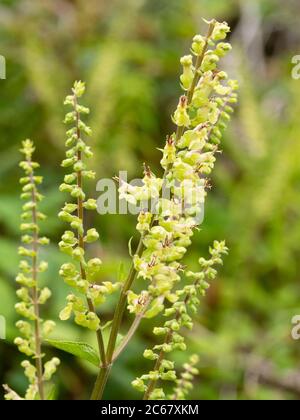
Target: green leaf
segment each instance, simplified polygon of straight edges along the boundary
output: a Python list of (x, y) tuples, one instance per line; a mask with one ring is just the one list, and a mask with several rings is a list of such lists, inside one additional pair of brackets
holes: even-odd
[(93, 347), (86, 343), (69, 341), (55, 340), (46, 340), (47, 343), (58, 349), (62, 350), (75, 356), (85, 360), (98, 367), (100, 366), (100, 361), (99, 357), (97, 353)]

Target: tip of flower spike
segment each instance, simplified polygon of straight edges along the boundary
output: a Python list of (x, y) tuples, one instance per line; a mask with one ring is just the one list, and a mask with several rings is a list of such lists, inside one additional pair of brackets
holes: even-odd
[(73, 93), (78, 97), (80, 97), (84, 94), (85, 90), (85, 83), (81, 81), (75, 81), (72, 89)]
[(22, 147), (19, 151), (27, 156), (31, 156), (32, 154), (35, 150), (34, 144), (32, 140), (28, 139), (22, 141)]

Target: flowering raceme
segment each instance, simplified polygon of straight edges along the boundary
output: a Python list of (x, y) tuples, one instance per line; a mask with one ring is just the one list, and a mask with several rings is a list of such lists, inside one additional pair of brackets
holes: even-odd
[[(185, 399), (192, 386), (192, 381), (197, 372), (197, 356), (192, 356), (184, 365), (181, 375), (177, 378), (176, 367), (171, 355), (174, 350), (185, 351), (187, 347), (183, 329), (193, 329), (193, 316), (197, 312), (200, 300), (217, 274), (217, 267), (228, 250), (224, 241), (215, 241), (209, 249), (209, 259), (199, 258), (198, 271), (193, 271), (182, 262), (204, 217), (204, 206), (209, 186), (208, 178), (214, 167), (223, 132), (229, 122), (233, 104), (237, 102), (237, 82), (229, 79), (226, 72), (218, 69), (219, 61), (232, 49), (225, 39), (230, 30), (227, 24), (213, 20), (208, 23), (207, 36), (196, 35), (192, 40), (191, 54), (181, 57), (182, 72), (180, 82), (183, 92), (171, 118), (177, 128), (167, 139), (161, 151), (162, 176), (155, 175), (146, 164), (141, 185), (132, 185), (119, 178), (119, 198), (138, 208), (136, 229), (140, 237), (136, 252), (130, 251), (132, 262), (128, 275), (123, 282), (98, 281), (102, 263), (98, 257), (88, 258), (90, 245), (99, 241), (99, 234), (94, 227), (87, 227), (86, 213), (97, 209), (96, 199), (86, 197), (85, 181), (95, 179), (96, 174), (88, 168), (87, 161), (94, 155), (86, 140), (93, 133), (84, 120), (90, 110), (79, 103), (85, 91), (85, 84), (79, 81), (74, 84), (71, 94), (66, 97), (65, 105), (71, 108), (63, 121), (70, 126), (66, 134), (66, 156), (61, 165), (68, 170), (59, 190), (72, 198), (65, 204), (57, 216), (69, 226), (62, 236), (58, 246), (67, 258), (58, 272), (71, 290), (59, 315), (63, 321), (73, 318), (76, 324), (95, 333), (98, 351), (88, 344), (61, 340), (46, 340), (53, 346), (86, 360), (98, 368), (98, 374), (91, 396), (93, 400), (101, 399), (113, 364), (128, 345), (143, 319), (157, 319), (160, 313), (163, 323), (154, 325), (153, 332), (156, 342), (144, 351), (143, 356), (154, 368), (132, 381), (133, 387), (144, 394), (144, 399)], [(60, 361), (56, 358), (42, 364), (41, 339), (51, 333), (55, 323), (40, 319), (39, 308), (51, 295), (49, 288), (39, 289), (38, 275), (47, 269), (47, 262), (38, 261), (38, 247), (48, 243), (48, 238), (40, 237), (38, 222), (46, 217), (37, 209), (42, 197), (36, 188), (43, 180), (33, 172), (39, 165), (31, 160), (34, 149), (31, 141), (25, 141), (22, 150), (26, 158), (21, 164), (26, 176), (20, 180), (23, 185), (23, 198), (27, 200), (23, 208), (21, 229), (24, 233), (19, 253), (26, 258), (20, 262), (20, 272), (15, 280), (22, 286), (17, 295), (20, 300), (15, 309), (24, 318), (17, 325), (22, 335), (15, 340), (19, 350), (35, 360), (35, 366), (28, 359), (21, 363), (30, 384), (24, 399), (45, 399), (44, 383), (50, 380)], [(110, 295), (120, 290), (119, 298), (113, 314), (113, 319), (103, 323), (100, 307)], [(133, 315), (133, 321), (127, 332), (118, 340), (126, 310)], [(5, 385), (7, 399), (22, 399), (17, 393)], [(108, 340), (104, 342), (103, 331), (107, 328)], [(139, 283), (138, 292), (133, 288), (136, 278)], [(170, 393), (170, 385), (164, 383), (174, 383)]]
[[(153, 317), (163, 310), (165, 316), (176, 315), (171, 320), (166, 322), (162, 328), (154, 329), (155, 334), (162, 334), (167, 337), (163, 344), (155, 346), (153, 350), (147, 350), (143, 356), (157, 361), (155, 370), (135, 380), (132, 384), (139, 390), (145, 392), (145, 399), (165, 398), (163, 388), (155, 389), (158, 379), (175, 380), (176, 376), (173, 370), (169, 368), (170, 362), (164, 360), (164, 354), (174, 349), (185, 349), (184, 339), (178, 332), (181, 327), (192, 327), (192, 319), (188, 312), (188, 308), (196, 309), (198, 301), (197, 293), (202, 295), (208, 285), (205, 279), (214, 279), (216, 272), (213, 265), (222, 263), (221, 254), (228, 252), (224, 242), (216, 242), (211, 250), (211, 260), (200, 259), (201, 270), (198, 274), (187, 270), (180, 262), (186, 253), (199, 222), (199, 210), (203, 209), (208, 183), (207, 176), (213, 170), (222, 135), (233, 110), (231, 106), (237, 101), (237, 82), (229, 79), (226, 73), (217, 69), (218, 61), (231, 50), (231, 44), (217, 41), (225, 39), (229, 29), (228, 24), (210, 21), (206, 38), (199, 35), (194, 37), (191, 50), (195, 58), (191, 55), (182, 57), (183, 74), (179, 77), (185, 94), (181, 96), (172, 118), (177, 127), (176, 132), (168, 137), (162, 153), (161, 165), (164, 171), (164, 178), (158, 178), (149, 171), (145, 173), (142, 189), (120, 187), (120, 196), (133, 204), (145, 199), (155, 203), (154, 212), (153, 207), (139, 215), (137, 229), (141, 234), (142, 252), (134, 256), (134, 267), (138, 277), (148, 281), (148, 287), (138, 295), (128, 292), (128, 310), (137, 315), (143, 311), (144, 317)], [(181, 290), (177, 287), (182, 277), (195, 282)], [(167, 198), (164, 189), (168, 189), (171, 194)], [(147, 190), (147, 194), (140, 194), (143, 189)], [(149, 308), (142, 308), (141, 302)]]
[(65, 231), (59, 244), (60, 250), (73, 260), (62, 265), (60, 273), (66, 283), (73, 288), (77, 295), (73, 293), (67, 296), (67, 304), (60, 314), (61, 320), (67, 320), (74, 314), (75, 323), (96, 332), (100, 356), (103, 363), (105, 362), (104, 344), (100, 325), (101, 323), (96, 307), (105, 301), (106, 297), (119, 289), (119, 283), (103, 282), (100, 286), (93, 281), (99, 272), (102, 263), (99, 258), (86, 259), (86, 245), (95, 242), (99, 239), (99, 234), (95, 228), (86, 229), (84, 216), (84, 212), (97, 209), (96, 200), (86, 197), (83, 183), (84, 179), (95, 179), (95, 172), (88, 170), (84, 158), (91, 158), (93, 154), (90, 147), (83, 141), (83, 136), (91, 136), (91, 130), (82, 120), (82, 115), (89, 114), (89, 109), (79, 104), (79, 100), (85, 92), (85, 84), (79, 81), (74, 84), (71, 95), (66, 97), (65, 105), (71, 107), (73, 111), (67, 112), (64, 123), (74, 125), (67, 132), (66, 148), (67, 146), (66, 158), (62, 163), (63, 168), (71, 168), (71, 173), (65, 175), (64, 182), (60, 187), (60, 191), (69, 193), (76, 202), (66, 203), (59, 214), (60, 219), (70, 224), (71, 230)]
[[(25, 395), (25, 400), (46, 399), (44, 384), (51, 379), (60, 363), (59, 359), (55, 357), (43, 364), (43, 356), (41, 346), (42, 338), (47, 338), (56, 326), (52, 320), (42, 320), (40, 314), (40, 306), (45, 304), (51, 296), (51, 292), (48, 287), (40, 288), (38, 282), (40, 274), (46, 271), (48, 267), (47, 262), (38, 260), (40, 246), (46, 245), (50, 242), (48, 238), (40, 236), (39, 222), (47, 217), (39, 211), (38, 207), (43, 198), (36, 187), (42, 183), (42, 177), (35, 174), (35, 170), (40, 166), (37, 162), (32, 161), (32, 155), (35, 149), (32, 141), (24, 140), (21, 151), (25, 158), (20, 164), (26, 175), (20, 179), (22, 190), (21, 198), (26, 200), (21, 217), (22, 221), (20, 228), (23, 234), (22, 239), (23, 246), (19, 246), (19, 255), (25, 258), (19, 263), (20, 273), (16, 276), (16, 281), (20, 287), (16, 292), (20, 302), (15, 305), (16, 312), (24, 318), (18, 321), (16, 325), (22, 336), (15, 339), (15, 343), (18, 347), (19, 351), (32, 358), (34, 365), (28, 360), (24, 360), (21, 364), (30, 383)], [(5, 399), (18, 400), (24, 399), (6, 385), (4, 385), (6, 392)]]

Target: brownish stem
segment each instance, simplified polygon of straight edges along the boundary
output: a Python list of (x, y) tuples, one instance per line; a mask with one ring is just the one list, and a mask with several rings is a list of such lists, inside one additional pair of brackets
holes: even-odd
[(125, 349), (134, 335), (140, 324), (151, 302), (151, 299), (148, 299), (148, 300), (145, 304), (142, 311), (138, 314), (137, 314), (128, 331), (126, 335), (119, 346), (114, 352), (112, 362), (116, 362), (115, 361)]

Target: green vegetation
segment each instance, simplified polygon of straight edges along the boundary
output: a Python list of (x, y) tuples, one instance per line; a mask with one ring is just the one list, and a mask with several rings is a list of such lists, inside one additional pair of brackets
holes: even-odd
[[(27, 384), (19, 366), (23, 359), (12, 342), (19, 333), (14, 326), (18, 319), (15, 310), (15, 281), (19, 260), (17, 253), (20, 218), (18, 152), (20, 140), (27, 137), (36, 139), (36, 158), (41, 164), (40, 172), (45, 178), (40, 192), (47, 198), (39, 205), (48, 218), (41, 226), (42, 233), (51, 239), (50, 245), (41, 249), (41, 258), (49, 263), (49, 269), (41, 275), (41, 288), (49, 287), (54, 295), (42, 309), (42, 318), (56, 321), (57, 325), (46, 347), (47, 356), (61, 359), (61, 365), (52, 381), (56, 382), (56, 397), (72, 399), (89, 398), (93, 386), (91, 378), (97, 375), (97, 338), (95, 332), (57, 319), (71, 288), (57, 275), (67, 256), (59, 252), (56, 245), (64, 233), (64, 225), (56, 216), (64, 205), (65, 195), (56, 190), (65, 175), (65, 168), (57, 168), (64, 155), (63, 100), (75, 78), (87, 81), (85, 100), (92, 112), (84, 118), (94, 134), (89, 141), (95, 155), (89, 159), (89, 170), (97, 172), (97, 179), (115, 176), (120, 169), (128, 169), (130, 178), (139, 177), (142, 162), (149, 164), (153, 173), (160, 173), (159, 163), (163, 136), (173, 130), (169, 117), (176, 105), (177, 81), (181, 71), (177, 54), (188, 49), (191, 36), (205, 29), (202, 16), (228, 21), (232, 29), (230, 41), (234, 48), (225, 61), (225, 70), (240, 81), (238, 108), (222, 143), (222, 151), (210, 181), (212, 188), (206, 199), (204, 224), (193, 239), (189, 254), (184, 257), (184, 262), (194, 274), (199, 271), (198, 258), (216, 238), (225, 238), (231, 253), (201, 304), (192, 331), (185, 334), (188, 352), (175, 351), (170, 354), (176, 366), (183, 365), (194, 352), (199, 356), (194, 386), (188, 395), (194, 399), (210, 398), (282, 399), (298, 398), (300, 393), (292, 379), (297, 373), (300, 343), (291, 339), (291, 318), (299, 312), (299, 223), (300, 193), (299, 105), (300, 83), (291, 77), (291, 57), (297, 54), (300, 36), (296, 18), (300, 7), (292, 1), (285, 2), (284, 8), (272, 0), (256, 1), (247, 6), (238, 1), (139, 1), (135, 0), (106, 2), (95, 0), (70, 2), (65, 0), (38, 2), (4, 1), (1, 5), (1, 25), (2, 53), (7, 59), (7, 80), (1, 80), (0, 142), (2, 149), (0, 170), (2, 175), (0, 217), (0, 272), (1, 314), (7, 319), (7, 341), (0, 341), (1, 383), (6, 383), (20, 395), (25, 395)], [(128, 256), (128, 242), (135, 230), (135, 216), (103, 215), (87, 211), (87, 222), (100, 232), (100, 240), (88, 246), (89, 259), (101, 258), (102, 263), (96, 282), (124, 283), (131, 262)], [(131, 380), (153, 370), (155, 360), (154, 339), (158, 346), (164, 342), (164, 336), (152, 336), (153, 320), (144, 320), (126, 348), (118, 357), (118, 370), (112, 369), (103, 398), (137, 398), (141, 395), (129, 386)], [(104, 346), (108, 346), (112, 320), (119, 293), (117, 289), (100, 307)], [(115, 337), (116, 348), (122, 346), (134, 317), (126, 314), (120, 334)], [(180, 81), (185, 89), (189, 86), (190, 60), (182, 59), (183, 73)], [(87, 181), (84, 192), (86, 197), (97, 198), (94, 181)], [(166, 388), (167, 395), (183, 395), (185, 389), (182, 381), (176, 390)], [(158, 314), (155, 320), (160, 328), (167, 319)], [(138, 238), (133, 237), (130, 248), (136, 250)], [(80, 348), (71, 347), (74, 340), (83, 343)], [(65, 344), (58, 347), (53, 340), (64, 340)]]

